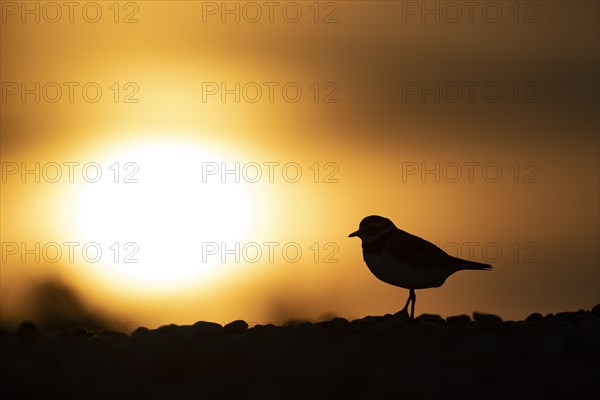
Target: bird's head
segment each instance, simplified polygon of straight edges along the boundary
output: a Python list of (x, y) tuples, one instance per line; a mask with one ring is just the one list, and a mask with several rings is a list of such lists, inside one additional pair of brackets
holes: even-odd
[(360, 222), (358, 230), (350, 234), (349, 237), (359, 237), (362, 241), (367, 242), (373, 241), (383, 235), (396, 228), (392, 221), (387, 218), (375, 215), (371, 215), (366, 217)]

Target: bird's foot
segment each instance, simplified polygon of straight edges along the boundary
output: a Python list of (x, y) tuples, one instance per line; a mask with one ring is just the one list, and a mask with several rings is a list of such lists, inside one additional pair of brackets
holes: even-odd
[(410, 319), (410, 317), (407, 308), (405, 308), (396, 313), (394, 315), (403, 319), (407, 319), (406, 320)]

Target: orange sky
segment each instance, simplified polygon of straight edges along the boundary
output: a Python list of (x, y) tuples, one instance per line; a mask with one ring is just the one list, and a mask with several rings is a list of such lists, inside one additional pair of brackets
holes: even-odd
[[(113, 320), (151, 326), (207, 320), (226, 322), (237, 318), (257, 322), (338, 315), (351, 318), (394, 312), (403, 306), (408, 291), (384, 284), (373, 277), (363, 263), (359, 240), (347, 238), (366, 214), (386, 215), (400, 228), (437, 243), (452, 254), (495, 265), (492, 273), (462, 272), (451, 277), (442, 288), (418, 291), (417, 313), (455, 314), (476, 311), (495, 312), (507, 318), (523, 318), (535, 310), (543, 313), (588, 308), (600, 301), (599, 239), (598, 72), (598, 2), (553, 2), (479, 2), (472, 9), (441, 2), (346, 1), (332, 2), (229, 2), (157, 1), (75, 3), (2, 1), (0, 52), (2, 91), (0, 118), (2, 257), (0, 288), (0, 322), (9, 325), (24, 318), (35, 318), (34, 291), (48, 279), (59, 279), (80, 296), (85, 306)], [(172, 260), (196, 262), (200, 250), (176, 235), (187, 218), (181, 200), (199, 187), (201, 172), (179, 173), (177, 149), (214, 154), (228, 165), (261, 165), (264, 178), (253, 184), (244, 179), (233, 187), (251, 196), (250, 226), (239, 243), (297, 243), (303, 255), (294, 263), (278, 252), (275, 259), (213, 265), (209, 272), (170, 284), (137, 280), (105, 265), (63, 259), (54, 263), (13, 254), (12, 243), (28, 245), (86, 241), (77, 227), (78, 196), (87, 184), (78, 174), (72, 183), (67, 179), (65, 163), (100, 163), (123, 154), (133, 157), (149, 145), (165, 150), (165, 198), (157, 202), (129, 201), (124, 215), (139, 214), (148, 228), (141, 230), (172, 249)], [(290, 164), (303, 173), (297, 182), (277, 169), (272, 182), (266, 179), (269, 163)], [(190, 216), (191, 235), (216, 231)], [(218, 200), (215, 209), (201, 210), (205, 218), (230, 216)], [(33, 168), (40, 162), (40, 183), (31, 174), (21, 177), (21, 167)], [(52, 162), (62, 166), (63, 178), (50, 183)], [(127, 240), (150, 247), (143, 237), (132, 237)], [(99, 209), (118, 195), (106, 191), (106, 199)], [(140, 174), (153, 170), (141, 160)], [(87, 222), (92, 235), (100, 228)], [(128, 232), (126, 223), (114, 231)], [(330, 264), (323, 257), (335, 253)]]

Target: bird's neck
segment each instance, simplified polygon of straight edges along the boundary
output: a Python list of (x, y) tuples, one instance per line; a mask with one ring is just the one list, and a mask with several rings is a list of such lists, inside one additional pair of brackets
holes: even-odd
[(392, 225), (383, 230), (373, 237), (369, 238), (363, 238), (363, 243), (366, 242), (373, 242), (378, 240), (383, 237), (387, 236), (390, 232), (397, 229), (394, 225)]
[(396, 228), (392, 226), (382, 231), (380, 234), (379, 234), (373, 238), (367, 241), (363, 241), (362, 244), (363, 253), (366, 252), (372, 254), (377, 254), (381, 253), (385, 246), (387, 242), (387, 238)]

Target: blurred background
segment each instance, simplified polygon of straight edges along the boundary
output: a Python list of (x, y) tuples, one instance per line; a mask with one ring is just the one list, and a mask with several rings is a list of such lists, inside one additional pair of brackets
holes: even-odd
[(363, 264), (360, 240), (347, 237), (368, 214), (390, 217), (398, 227), (435, 243), (453, 255), (493, 264), (493, 272), (459, 272), (440, 288), (420, 291), (417, 312), (450, 315), (479, 311), (496, 313), (507, 319), (525, 318), (529, 313), (587, 309), (600, 302), (599, 235), (599, 63), (599, 3), (583, 1), (458, 3), (385, 1), (208, 2), (183, 1), (1, 2), (1, 216), (0, 321), (7, 330), (26, 318), (51, 326), (58, 321), (105, 324), (117, 329), (208, 320), (224, 323), (239, 318), (256, 324), (294, 319), (355, 318), (399, 311), (409, 292), (378, 281)]

